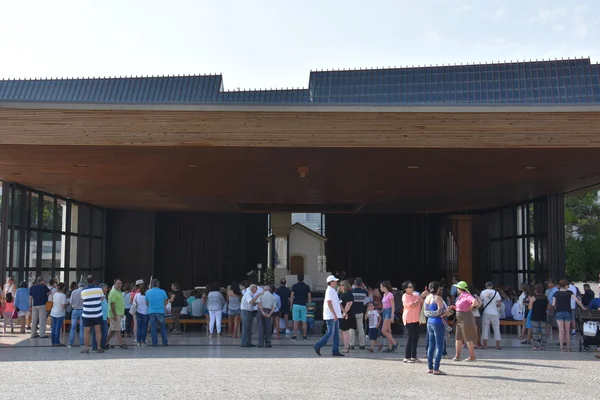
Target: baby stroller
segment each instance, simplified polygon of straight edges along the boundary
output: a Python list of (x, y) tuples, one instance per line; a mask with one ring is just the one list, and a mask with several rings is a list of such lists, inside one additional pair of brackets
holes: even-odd
[(581, 310), (578, 322), (578, 329), (581, 334), (581, 337), (579, 341), (579, 352), (584, 350), (589, 351), (592, 346), (600, 347), (600, 310)]

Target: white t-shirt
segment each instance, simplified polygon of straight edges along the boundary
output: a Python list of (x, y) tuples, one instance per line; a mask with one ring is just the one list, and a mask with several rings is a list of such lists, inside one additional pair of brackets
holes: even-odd
[(378, 324), (379, 317), (380, 317), (378, 312), (375, 310), (371, 310), (373, 311), (369, 311), (368, 314), (369, 328), (377, 328)]
[(524, 318), (524, 307), (522, 302), (521, 301), (517, 301), (513, 306), (511, 312), (512, 315), (514, 320), (518, 321), (522, 321)]
[(504, 303), (501, 303), (501, 305), (498, 310), (499, 311), (499, 315), (500, 319), (505, 319), (506, 317), (506, 307)]
[(146, 296), (141, 294), (142, 293), (137, 293), (134, 298), (133, 302), (137, 304), (137, 310), (136, 312), (144, 315), (148, 315), (148, 305), (146, 300)]
[(197, 317), (202, 317), (204, 313), (204, 305), (201, 299), (197, 299), (192, 302), (191, 309), (192, 316)]
[(487, 289), (482, 291), (480, 295), (482, 306), (483, 307), (487, 306), (483, 312), (483, 314), (491, 316), (498, 316), (499, 314), (497, 306), (497, 302), (501, 300), (500, 294), (496, 290), (492, 289)]
[(340, 301), (336, 290), (329, 286), (326, 291), (324, 300), (323, 311), (323, 320), (334, 320), (334, 315), (329, 308), (328, 301), (332, 301), (332, 306), (337, 317), (337, 318), (341, 318), (342, 316)]
[[(573, 285), (569, 285), (569, 289), (573, 294), (577, 295), (577, 290), (575, 286)], [(571, 299), (571, 310), (576, 309), (577, 305), (576, 306), (576, 302), (572, 296)]]
[(56, 318), (65, 317), (66, 313), (66, 309), (62, 306), (68, 304), (66, 294), (58, 292), (52, 296), (53, 304), (50, 315)]
[(50, 290), (48, 297), (48, 301), (53, 301), (53, 296), (56, 292), (57, 294), (57, 288), (54, 286), (48, 286), (48, 287)]

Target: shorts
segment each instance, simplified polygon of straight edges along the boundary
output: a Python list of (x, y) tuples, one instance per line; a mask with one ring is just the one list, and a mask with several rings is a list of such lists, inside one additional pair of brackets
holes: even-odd
[(281, 314), (280, 315), (280, 311), (276, 311), (278, 312), (273, 312), (272, 317), (279, 318), (280, 318)]
[(110, 323), (109, 330), (109, 331), (120, 332), (121, 330), (121, 321), (123, 318), (123, 316), (116, 316), (116, 319), (114, 320), (111, 318), (109, 318)]
[(297, 321), (306, 322), (307, 314), (307, 306), (303, 306), (298, 304), (294, 304), (292, 309), (292, 313), (293, 321)]
[(233, 317), (241, 315), (241, 309), (235, 310), (229, 309), (228, 311), (228, 315), (229, 317)]
[(558, 321), (571, 321), (572, 319), (571, 312), (567, 311), (562, 311), (560, 312), (556, 312), (555, 315), (555, 319)]
[(281, 307), (280, 312), (281, 316), (286, 316), (290, 314), (290, 311), (289, 306), (286, 305)]
[(382, 314), (381, 313), (383, 321), (384, 320), (388, 320), (392, 319), (392, 311), (391, 307), (389, 308), (387, 308), (383, 309)]
[(369, 328), (368, 333), (369, 340), (376, 341), (378, 338), (378, 328)]
[[(100, 317), (92, 318), (88, 318), (82, 317), (83, 326), (85, 327), (102, 326), (103, 322), (103, 318), (101, 315)], [(119, 329), (120, 331), (120, 326)]]

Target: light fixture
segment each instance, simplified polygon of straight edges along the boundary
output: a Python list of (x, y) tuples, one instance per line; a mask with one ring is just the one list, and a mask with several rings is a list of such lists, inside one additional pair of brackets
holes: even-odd
[(407, 166), (407, 169), (419, 169), (419, 166), (415, 166), (409, 165), (411, 166)]
[(74, 167), (79, 168), (85, 168), (88, 166), (85, 164), (73, 164)]
[(196, 168), (199, 166), (196, 164), (191, 164), (186, 166), (189, 168)]
[(311, 169), (307, 166), (299, 166), (297, 167), (297, 171), (299, 174), (301, 179), (305, 179), (308, 174), (310, 170)]
[(526, 166), (525, 169), (528, 170), (534, 170), (537, 168), (534, 166)]

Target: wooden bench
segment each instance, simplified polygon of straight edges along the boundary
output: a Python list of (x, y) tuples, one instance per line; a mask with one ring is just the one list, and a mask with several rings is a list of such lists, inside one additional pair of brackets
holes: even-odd
[[(209, 322), (210, 321), (204, 318), (196, 319), (190, 319), (184, 318), (186, 319), (181, 319), (179, 320), (180, 324), (184, 326), (184, 331), (186, 331), (187, 325), (188, 324), (193, 325), (197, 325), (208, 324)], [(222, 319), (222, 326), (227, 326), (229, 322), (227, 318), (223, 318), (225, 319)], [(171, 318), (167, 318), (166, 320), (166, 324), (168, 325), (172, 325), (173, 323), (173, 319)]]
[[(500, 320), (500, 326), (517, 326), (518, 328), (518, 333), (520, 336), (522, 328), (525, 325), (526, 321), (524, 320), (520, 321), (512, 320)], [(449, 325), (454, 325), (454, 320), (448, 322)]]

